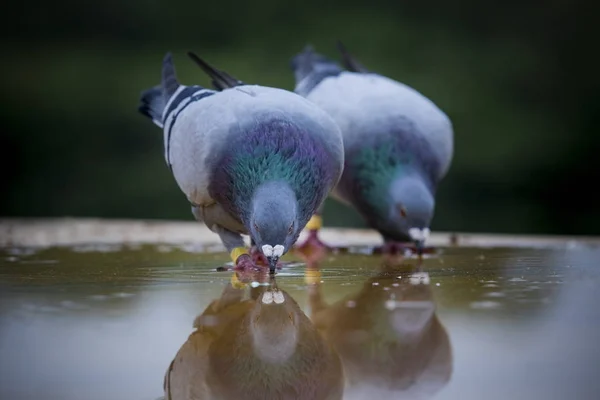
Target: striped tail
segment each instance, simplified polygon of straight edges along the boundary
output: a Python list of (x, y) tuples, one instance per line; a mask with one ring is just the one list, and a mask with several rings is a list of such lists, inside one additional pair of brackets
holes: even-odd
[(171, 53), (167, 53), (163, 59), (162, 68), (161, 85), (146, 90), (141, 93), (140, 100), (140, 105), (137, 107), (139, 112), (152, 120), (155, 124), (161, 128), (164, 126), (164, 120), (163, 118), (164, 110), (170, 99), (180, 86), (172, 59)]
[(296, 85), (295, 92), (303, 96), (308, 95), (313, 88), (314, 88), (326, 78), (339, 75), (343, 70), (337, 63), (320, 54), (315, 52), (311, 45), (307, 45), (304, 50), (293, 57), (290, 64), (295, 76)]

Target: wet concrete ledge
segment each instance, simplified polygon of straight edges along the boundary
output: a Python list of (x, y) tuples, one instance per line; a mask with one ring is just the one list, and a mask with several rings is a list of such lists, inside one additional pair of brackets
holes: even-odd
[[(217, 251), (222, 248), (218, 236), (207, 229), (203, 224), (194, 222), (151, 220), (118, 220), (83, 218), (32, 219), (5, 218), (0, 220), (0, 247), (18, 246), (35, 247), (64, 246), (94, 244), (201, 244)], [(436, 232), (430, 238), (429, 245), (443, 247), (451, 246), (480, 247), (567, 247), (582, 245), (600, 246), (600, 237), (570, 236), (511, 235), (497, 234), (483, 234)], [(321, 236), (327, 243), (340, 246), (368, 246), (381, 244), (381, 238), (375, 231), (366, 229), (323, 228)], [(306, 232), (300, 235), (300, 242), (304, 239)]]

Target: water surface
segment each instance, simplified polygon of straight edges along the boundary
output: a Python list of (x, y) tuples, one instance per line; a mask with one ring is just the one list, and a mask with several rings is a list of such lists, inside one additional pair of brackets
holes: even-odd
[[(4, 248), (0, 254), (0, 399), (63, 400), (97, 399), (152, 400), (163, 396), (163, 378), (175, 356), (183, 363), (171, 376), (171, 385), (180, 389), (187, 384), (185, 374), (196, 374), (194, 386), (221, 386), (230, 391), (247, 377), (226, 375), (235, 368), (225, 362), (242, 336), (230, 337), (230, 331), (253, 332), (248, 361), (253, 374), (275, 376), (286, 369), (262, 370), (265, 361), (287, 366), (301, 361), (320, 368), (316, 384), (333, 386), (345, 381), (345, 399), (380, 397), (403, 399), (596, 399), (599, 388), (600, 339), (600, 249), (582, 245), (548, 248), (449, 248), (424, 260), (419, 271), (415, 259), (400, 260), (362, 254), (330, 255), (308, 269), (301, 261), (280, 270), (274, 283), (260, 277), (250, 278), (265, 285), (236, 289), (230, 286), (232, 273), (214, 270), (226, 257), (224, 253), (202, 254), (193, 249), (166, 245), (127, 247), (108, 245), (91, 245), (68, 248)], [(193, 336), (194, 324), (204, 326), (203, 337)], [(264, 294), (275, 289), (283, 295)], [(314, 356), (314, 365), (306, 360)]]

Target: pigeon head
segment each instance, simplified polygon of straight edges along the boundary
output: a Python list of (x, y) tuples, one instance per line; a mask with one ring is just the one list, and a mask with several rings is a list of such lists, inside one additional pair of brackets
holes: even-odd
[(252, 200), (252, 209), (247, 222), (250, 235), (257, 247), (269, 261), (271, 272), (275, 269), (278, 259), (292, 247), (303, 227), (299, 220), (299, 206), (295, 193), (287, 183), (280, 181), (262, 183), (257, 189)]
[(434, 214), (435, 201), (430, 189), (419, 175), (403, 175), (393, 181), (390, 189), (390, 193), (392, 200), (390, 207), (390, 216), (391, 221), (404, 235), (409, 236), (416, 246), (419, 252), (421, 252), (425, 241), (428, 237), (430, 232), (429, 227)]

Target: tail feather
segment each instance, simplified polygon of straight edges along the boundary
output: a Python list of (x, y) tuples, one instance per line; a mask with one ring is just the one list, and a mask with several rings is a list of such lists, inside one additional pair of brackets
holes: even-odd
[(235, 78), (223, 71), (218, 70), (209, 64), (194, 53), (190, 51), (187, 55), (211, 78), (213, 86), (220, 91), (229, 88), (237, 86), (245, 85), (245, 83)]
[(295, 93), (305, 96), (322, 81), (326, 78), (339, 75), (343, 70), (339, 64), (324, 56), (315, 52), (311, 45), (307, 45), (303, 50), (292, 58), (290, 65), (295, 74), (296, 86)]
[(341, 54), (343, 62), (345, 68), (352, 72), (365, 73), (370, 72), (360, 63), (348, 52), (346, 48), (340, 40), (337, 40), (337, 46), (338, 50)]
[(163, 119), (162, 114), (167, 102), (164, 96), (162, 86), (156, 86), (152, 88), (144, 91), (141, 94), (140, 104), (138, 108), (138, 111), (153, 121), (159, 127), (163, 128)]
[(161, 82), (162, 86), (163, 96), (168, 99), (174, 94), (180, 85), (176, 75), (176, 72), (171, 53), (169, 51), (163, 59), (162, 68), (162, 78)]
[(149, 118), (158, 126), (162, 128), (164, 124), (163, 117), (164, 110), (168, 103), (170, 98), (174, 95), (180, 86), (181, 86), (177, 78), (175, 69), (171, 53), (167, 53), (163, 59), (161, 79), (161, 85), (148, 89), (142, 92), (140, 98), (140, 105), (137, 107), (139, 112)]

